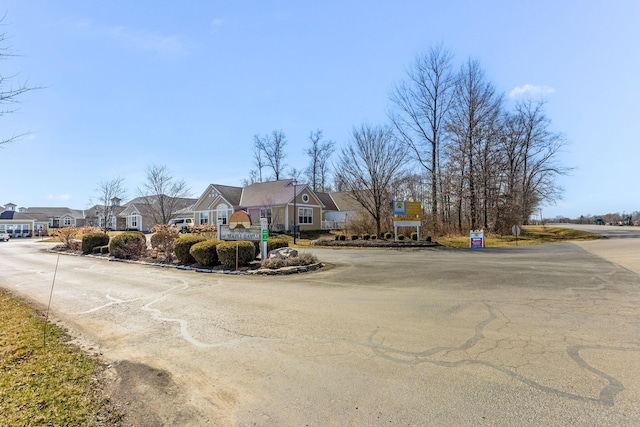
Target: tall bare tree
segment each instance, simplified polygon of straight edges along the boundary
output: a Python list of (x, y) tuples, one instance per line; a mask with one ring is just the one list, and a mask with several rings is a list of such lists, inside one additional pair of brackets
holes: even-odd
[(330, 140), (323, 142), (323, 133), (320, 129), (309, 134), (310, 147), (305, 152), (310, 158), (309, 164), (305, 172), (313, 191), (318, 191), (322, 192), (326, 191), (328, 186), (329, 160), (335, 149), (335, 142)]
[[(272, 178), (275, 180), (279, 180), (284, 177), (284, 172), (286, 165), (284, 161), (286, 154), (284, 150), (287, 142), (284, 132), (280, 131), (274, 131), (270, 134), (268, 134), (261, 137), (258, 135), (254, 135), (254, 147), (257, 147), (261, 154), (264, 165), (270, 168), (273, 173)], [(254, 152), (254, 157), (256, 156)]]
[(531, 215), (538, 209), (541, 203), (555, 200), (561, 191), (556, 182), (556, 178), (569, 172), (570, 168), (558, 163), (557, 156), (565, 143), (564, 136), (549, 129), (550, 123), (544, 112), (545, 101), (524, 100), (517, 103), (514, 112), (505, 114), (502, 135), (500, 139), (502, 159), (503, 178), (501, 182), (501, 199), (499, 228), (503, 231), (512, 224), (526, 223)]
[(441, 45), (432, 48), (425, 54), (418, 56), (412, 66), (407, 72), (407, 79), (398, 84), (392, 91), (390, 97), (392, 107), (389, 116), (398, 135), (410, 148), (414, 158), (424, 169), (430, 180), (430, 209), (433, 221), (436, 221), (438, 214), (438, 187), (439, 169), (442, 141), (446, 133), (445, 125), (447, 115), (452, 105), (455, 79), (451, 69), (452, 54)]
[(148, 167), (146, 171), (146, 180), (138, 190), (140, 195), (144, 201), (149, 207), (152, 218), (156, 224), (167, 224), (169, 220), (173, 218), (177, 211), (185, 207), (185, 200), (190, 194), (190, 190), (184, 180), (175, 179), (165, 165), (154, 165)]
[[(20, 103), (20, 96), (30, 91), (41, 88), (29, 86), (27, 82), (20, 82), (16, 81), (16, 75), (6, 75), (0, 71), (0, 117), (16, 112), (16, 105)], [(0, 33), (0, 61), (8, 59), (17, 56), (6, 45), (7, 37), (6, 33)], [(26, 136), (29, 132), (17, 134), (9, 136), (0, 137), (0, 147), (5, 144), (15, 141)], [(6, 14), (0, 18), (0, 25), (3, 22)]]
[(390, 129), (386, 127), (375, 127), (364, 123), (358, 128), (354, 128), (351, 141), (348, 146), (342, 148), (334, 169), (341, 188), (350, 192), (353, 196), (372, 217), (376, 224), (376, 233), (380, 236), (383, 210), (391, 201), (391, 183), (398, 177), (407, 158), (404, 145), (397, 140)]
[(124, 183), (124, 178), (118, 176), (110, 179), (105, 179), (99, 182), (96, 192), (98, 196), (98, 203), (99, 209), (97, 215), (98, 224), (105, 232), (112, 226), (116, 213), (114, 210), (115, 207), (119, 206), (119, 202), (126, 197), (127, 192)]
[(487, 79), (478, 61), (469, 59), (462, 67), (456, 79), (453, 104), (450, 113), (447, 127), (450, 134), (449, 155), (456, 168), (462, 175), (459, 198), (461, 208), (465, 199), (468, 205), (468, 214), (466, 218), (470, 227), (475, 230), (481, 225), (487, 228), (489, 224), (489, 202), (491, 181), (496, 152), (497, 138), (497, 124), (501, 113), (502, 95), (497, 93), (495, 88)]

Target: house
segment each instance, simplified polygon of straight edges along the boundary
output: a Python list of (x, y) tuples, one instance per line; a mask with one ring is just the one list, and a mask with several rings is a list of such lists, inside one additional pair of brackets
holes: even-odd
[(307, 184), (300, 184), (291, 179), (251, 184), (243, 189), (240, 204), (241, 208), (246, 211), (257, 225), (260, 218), (267, 218), (271, 231), (293, 231), (294, 222), (298, 227), (300, 231), (309, 230), (321, 230), (321, 225), (323, 205), (318, 197)]
[(12, 203), (8, 203), (0, 213), (0, 231), (4, 231), (10, 234), (14, 237), (27, 237), (35, 234), (47, 234), (49, 229), (71, 226), (85, 226), (85, 216), (83, 210), (73, 209), (62, 207), (44, 207), (22, 208), (16, 209), (16, 205)]
[(210, 184), (200, 197), (194, 204), (192, 208), (195, 223), (200, 225), (221, 223), (224, 225), (228, 224), (229, 219), (233, 212), (240, 209), (240, 201), (243, 189), (241, 187), (237, 187), (214, 184)]
[(238, 210), (245, 210), (249, 215), (253, 225), (260, 225), (260, 218), (267, 218), (270, 230), (280, 232), (293, 231), (294, 220), (301, 230), (320, 230), (324, 206), (316, 194), (305, 184), (298, 184), (292, 179), (281, 180), (259, 183), (255, 183), (243, 188), (213, 184), (209, 185), (203, 194), (193, 206), (195, 220), (197, 224), (218, 223), (226, 225), (231, 215)]
[(322, 230), (344, 229), (350, 218), (354, 218), (358, 213), (362, 212), (363, 208), (361, 204), (355, 199), (351, 193), (347, 192), (337, 192), (333, 193), (317, 193), (324, 206), (324, 215), (322, 225)]
[(172, 218), (176, 216), (176, 212), (180, 212), (184, 215), (191, 217), (193, 211), (192, 207), (196, 199), (188, 198), (172, 198), (168, 196), (162, 196), (156, 195), (154, 196), (145, 196), (136, 198), (126, 203), (123, 210), (118, 214), (118, 218), (125, 223), (118, 225), (125, 227), (117, 229), (133, 229), (147, 232), (161, 221), (157, 205), (163, 202), (172, 204)]

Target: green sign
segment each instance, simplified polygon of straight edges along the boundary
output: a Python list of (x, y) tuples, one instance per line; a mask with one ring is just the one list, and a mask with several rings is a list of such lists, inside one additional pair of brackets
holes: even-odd
[(263, 229), (262, 232), (262, 242), (266, 242), (268, 241), (269, 231), (268, 229)]

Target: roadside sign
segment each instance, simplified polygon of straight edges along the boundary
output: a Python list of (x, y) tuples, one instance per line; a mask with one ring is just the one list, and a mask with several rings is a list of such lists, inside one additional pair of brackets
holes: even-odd
[(513, 225), (512, 228), (512, 234), (517, 237), (521, 234), (521, 230), (520, 229), (517, 225)]
[(268, 229), (263, 229), (262, 232), (262, 242), (266, 242), (268, 241), (269, 231)]
[(472, 230), (470, 233), (470, 248), (475, 249), (480, 248), (484, 248), (484, 235), (483, 230)]

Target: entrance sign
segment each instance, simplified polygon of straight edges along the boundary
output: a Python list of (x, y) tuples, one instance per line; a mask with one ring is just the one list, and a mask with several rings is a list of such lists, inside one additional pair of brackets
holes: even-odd
[(398, 227), (416, 227), (417, 231), (418, 241), (419, 241), (421, 221), (422, 220), (421, 215), (422, 211), (420, 202), (398, 201), (393, 201), (393, 210), (394, 216), (393, 218), (395, 241), (398, 241)]
[(484, 234), (483, 230), (472, 230), (470, 233), (470, 248), (474, 249), (479, 248), (484, 248)]

